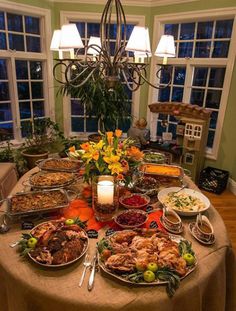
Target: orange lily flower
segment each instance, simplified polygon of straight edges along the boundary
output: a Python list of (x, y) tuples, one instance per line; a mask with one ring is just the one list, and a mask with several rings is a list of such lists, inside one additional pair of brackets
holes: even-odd
[(76, 148), (75, 150), (75, 146), (71, 146), (70, 148), (69, 146), (69, 151), (71, 152), (75, 152)]
[(80, 146), (83, 150), (88, 151), (90, 147), (90, 144), (87, 142), (80, 145)]
[(118, 129), (115, 130), (115, 135), (117, 138), (121, 137), (122, 133), (122, 130)]
[(107, 138), (109, 145), (111, 145), (113, 140), (113, 132), (106, 132)]

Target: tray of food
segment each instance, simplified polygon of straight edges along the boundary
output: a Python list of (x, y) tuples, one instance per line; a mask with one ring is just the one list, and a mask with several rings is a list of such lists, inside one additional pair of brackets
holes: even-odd
[[(134, 229), (115, 232), (114, 234), (99, 241), (98, 245), (99, 259), (99, 264), (102, 270), (114, 278), (127, 283), (141, 285), (151, 285), (168, 284), (172, 281), (177, 283), (188, 275), (196, 268), (197, 260), (191, 246), (191, 243), (179, 236), (167, 234), (162, 232), (157, 229)], [(171, 289), (176, 289), (179, 284), (174, 284), (177, 286)]]
[(49, 158), (47, 159), (41, 160), (37, 162), (37, 166), (42, 170), (51, 171), (73, 172), (78, 172), (83, 163), (82, 161), (78, 161), (69, 159), (61, 159), (53, 158)]
[[(68, 207), (70, 200), (76, 198), (77, 194), (73, 191), (70, 190), (66, 191), (63, 189), (52, 189), (50, 190), (44, 190), (23, 192), (17, 193), (11, 196), (6, 199), (7, 203), (7, 208), (6, 213), (10, 216), (22, 216), (31, 214), (46, 213), (61, 209), (67, 207)], [(71, 198), (70, 193), (73, 193)]]
[(24, 234), (23, 239), (19, 242), (20, 250), (22, 255), (28, 255), (35, 263), (45, 267), (54, 268), (63, 267), (79, 260), (84, 255), (88, 248), (88, 237), (86, 232), (78, 224), (67, 225), (65, 220), (43, 222), (32, 229), (29, 234)]
[(172, 209), (182, 216), (193, 216), (206, 211), (210, 206), (210, 202), (208, 198), (200, 192), (192, 189), (186, 189), (180, 190), (180, 187), (172, 187), (161, 190), (158, 194), (158, 200), (168, 208)]
[(144, 150), (143, 153), (144, 153), (144, 157), (143, 158), (144, 162), (151, 163), (157, 163), (161, 164), (165, 163), (165, 155), (161, 153), (149, 150)]
[(29, 186), (36, 189), (50, 189), (64, 187), (68, 186), (75, 182), (78, 178), (78, 177), (79, 176), (74, 173), (64, 172), (45, 172), (41, 171), (39, 172), (34, 174), (30, 176), (29, 180), (23, 182), (24, 187), (25, 186)]
[(183, 178), (184, 174), (184, 173), (183, 169), (179, 166), (163, 164), (145, 163), (144, 163), (139, 166), (140, 173), (141, 172), (145, 175), (162, 176), (176, 178)]

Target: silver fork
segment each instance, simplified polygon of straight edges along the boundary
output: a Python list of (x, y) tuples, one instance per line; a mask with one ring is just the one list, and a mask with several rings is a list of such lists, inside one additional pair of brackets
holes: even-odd
[(86, 254), (83, 264), (84, 266), (83, 272), (79, 283), (79, 287), (81, 287), (83, 283), (85, 276), (87, 268), (91, 266), (91, 263), (89, 259), (89, 254)]

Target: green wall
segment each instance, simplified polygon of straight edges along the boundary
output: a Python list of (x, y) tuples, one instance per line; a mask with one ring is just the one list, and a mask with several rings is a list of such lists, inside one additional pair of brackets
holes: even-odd
[[(216, 167), (229, 170), (232, 178), (236, 181), (236, 165), (234, 165), (236, 161), (236, 130), (234, 128), (236, 113), (236, 106), (235, 102), (236, 96), (236, 63), (234, 69), (225, 116), (218, 157), (216, 161), (207, 160), (205, 165), (210, 165)], [(236, 7), (236, 0), (200, 0), (189, 3), (186, 3), (148, 8), (149, 7), (140, 7), (124, 6), (125, 14), (143, 15), (145, 16), (146, 24), (149, 28), (150, 34), (150, 38), (152, 38), (152, 33), (153, 23), (155, 15), (178, 13), (191, 11), (213, 9), (227, 7)], [(67, 3), (56, 3), (45, 0), (15, 0), (14, 2), (47, 8), (51, 10), (52, 20), (52, 30), (60, 27), (60, 10), (69, 11), (92, 12), (97, 12), (101, 13), (103, 9), (103, 5)], [(141, 89), (140, 106), (140, 115), (145, 117), (147, 109), (148, 87), (144, 85)], [(62, 99), (58, 97), (55, 97), (56, 105), (56, 120), (61, 124), (63, 124), (63, 120)], [(56, 87), (55, 89), (55, 95), (56, 93)]]

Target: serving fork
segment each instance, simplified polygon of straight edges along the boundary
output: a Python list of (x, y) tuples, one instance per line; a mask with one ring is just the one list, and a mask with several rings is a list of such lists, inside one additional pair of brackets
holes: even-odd
[(91, 262), (89, 258), (89, 254), (86, 254), (85, 258), (83, 263), (84, 267), (81, 278), (79, 283), (79, 287), (81, 287), (83, 283), (86, 273), (87, 268), (91, 266)]

